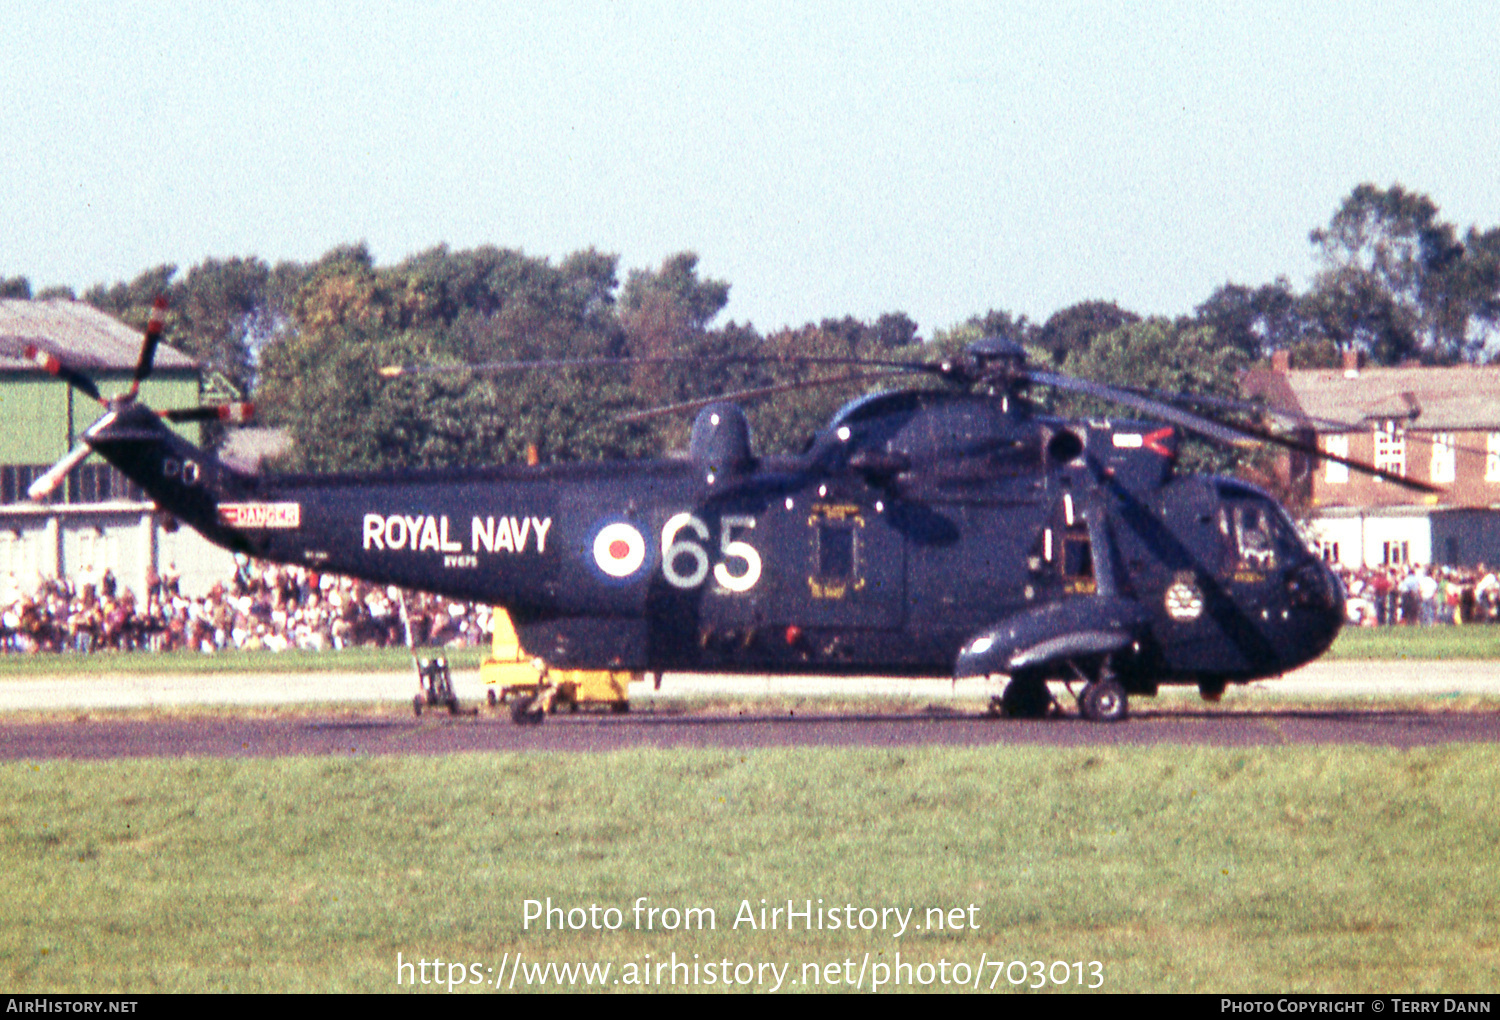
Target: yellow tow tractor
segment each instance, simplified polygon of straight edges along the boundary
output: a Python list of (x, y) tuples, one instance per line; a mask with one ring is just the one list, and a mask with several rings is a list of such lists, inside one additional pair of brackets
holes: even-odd
[(522, 647), (506, 609), (494, 607), (492, 655), (480, 666), (480, 674), (487, 687), (486, 698), (490, 707), (508, 704), (512, 720), (519, 725), (542, 723), (547, 713), (563, 707), (575, 712), (581, 708), (624, 713), (629, 711), (628, 686), (631, 681), (643, 679), (643, 674), (626, 671), (594, 670), (553, 670), (539, 657), (530, 657)]

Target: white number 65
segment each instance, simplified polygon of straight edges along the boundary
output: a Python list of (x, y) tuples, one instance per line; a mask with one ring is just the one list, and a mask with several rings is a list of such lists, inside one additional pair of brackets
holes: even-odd
[[(684, 512), (675, 515), (667, 521), (662, 530), (662, 569), (665, 579), (675, 587), (686, 589), (700, 586), (706, 579), (710, 569), (709, 554), (702, 544), (710, 540), (711, 530), (705, 522), (693, 514)], [(755, 518), (740, 516), (727, 516), (721, 519), (720, 551), (724, 561), (737, 560), (744, 562), (744, 570), (737, 574), (730, 572), (726, 561), (713, 566), (714, 579), (725, 589), (735, 592), (747, 592), (758, 582), (762, 571), (762, 562), (757, 550), (744, 541), (733, 538), (735, 528), (750, 530), (755, 527)], [(681, 569), (684, 557), (688, 560), (688, 570)], [(679, 537), (684, 530), (691, 532), (690, 537)]]

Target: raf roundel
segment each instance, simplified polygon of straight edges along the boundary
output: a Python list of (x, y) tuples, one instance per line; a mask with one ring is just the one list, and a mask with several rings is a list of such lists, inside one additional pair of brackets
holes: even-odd
[(645, 562), (646, 550), (644, 538), (634, 526), (624, 522), (615, 522), (605, 526), (596, 533), (593, 544), (593, 553), (596, 564), (608, 576), (619, 579), (627, 578), (637, 573)]

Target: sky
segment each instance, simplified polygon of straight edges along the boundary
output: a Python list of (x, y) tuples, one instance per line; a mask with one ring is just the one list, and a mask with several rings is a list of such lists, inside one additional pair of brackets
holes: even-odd
[(12, 4), (0, 25), (3, 140), (0, 275), (82, 290), (170, 262), (185, 270), (206, 257), (312, 260), (335, 246), (364, 240), (382, 265), (438, 245), (511, 247), (556, 262), (585, 247), (619, 254), (622, 275), (688, 249), (698, 253), (700, 274), (732, 284), (722, 321), (751, 322), (763, 331), (833, 317), (905, 311), (926, 336), (993, 308), (1040, 319), (1081, 300), (1110, 300), (1143, 315), (1185, 315), (1226, 281), (1256, 286), (1284, 275), (1301, 290), (1317, 267), (1308, 236), (1358, 183), (1400, 184), (1430, 196), (1459, 229), (1500, 225), (1500, 20), (1488, 3), (916, 3), (593, 3), (104, 3)]

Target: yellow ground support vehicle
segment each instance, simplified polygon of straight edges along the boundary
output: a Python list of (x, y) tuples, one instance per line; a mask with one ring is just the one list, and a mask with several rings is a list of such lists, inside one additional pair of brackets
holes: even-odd
[(487, 686), (486, 697), (490, 706), (509, 705), (512, 718), (518, 724), (539, 724), (549, 711), (555, 712), (560, 705), (576, 712), (580, 707), (623, 713), (629, 711), (628, 684), (643, 677), (628, 671), (590, 670), (552, 670), (541, 658), (529, 656), (521, 646), (510, 617), (502, 607), (494, 608), (492, 655), (480, 665), (481, 678)]

